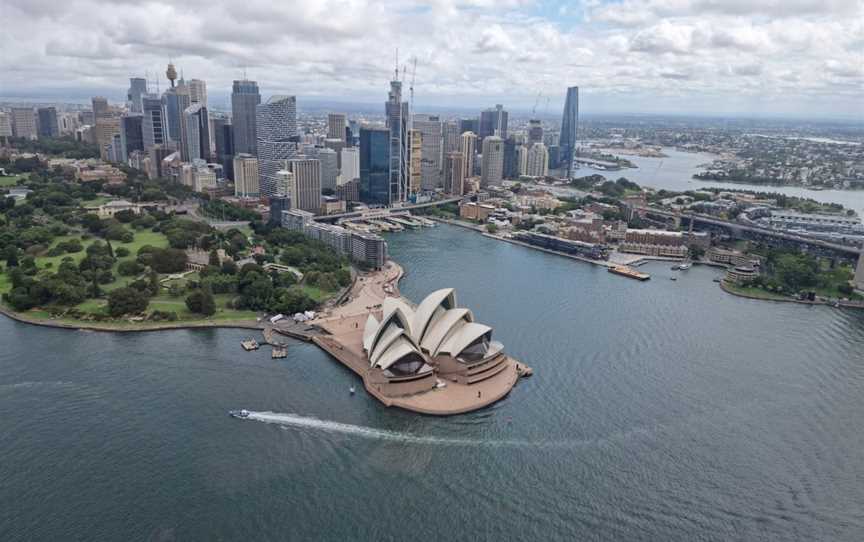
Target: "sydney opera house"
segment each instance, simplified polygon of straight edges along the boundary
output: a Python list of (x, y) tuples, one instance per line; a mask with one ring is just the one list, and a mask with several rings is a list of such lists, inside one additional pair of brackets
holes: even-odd
[(492, 339), (492, 328), (476, 321), (470, 309), (458, 307), (454, 290), (450, 288), (432, 292), (417, 306), (400, 297), (386, 297), (379, 309), (368, 315), (363, 326), (355, 324), (356, 332), (342, 330), (332, 336), (316, 340), (318, 344), (363, 377), (366, 389), (385, 404), (431, 414), (453, 414), (477, 409), (492, 403), (505, 396), (527, 368), (505, 354), (501, 343)]

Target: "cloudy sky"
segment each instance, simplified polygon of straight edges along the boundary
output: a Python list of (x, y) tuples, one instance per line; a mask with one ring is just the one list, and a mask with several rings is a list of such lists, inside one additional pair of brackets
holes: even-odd
[(244, 73), (259, 82), (263, 94), (296, 93), (299, 102), (325, 99), (371, 103), (384, 101), (398, 46), (402, 63), (417, 57), (415, 97), (417, 106), (487, 106), (499, 102), (513, 109), (531, 107), (541, 92), (540, 109), (559, 110), (566, 85), (580, 85), (585, 113), (680, 113), (864, 117), (864, 0), (625, 0), (621, 1), (471, 0), (185, 0), (181, 2), (116, 0), (1, 0), (0, 97), (85, 98), (96, 93), (120, 100), (131, 76), (158, 75), (165, 89), (164, 68), (170, 57), (187, 78), (206, 79), (213, 106), (226, 103), (231, 81)]

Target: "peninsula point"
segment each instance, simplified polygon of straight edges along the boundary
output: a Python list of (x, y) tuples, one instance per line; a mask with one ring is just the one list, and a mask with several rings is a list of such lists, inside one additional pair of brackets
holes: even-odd
[[(372, 279), (359, 286), (357, 297), (314, 323), (328, 334), (312, 336), (314, 342), (361, 377), (368, 392), (386, 405), (431, 415), (452, 415), (476, 410), (492, 404), (507, 395), (521, 376), (529, 376), (532, 370), (506, 354), (502, 343), (492, 340), (492, 327), (475, 321), (472, 311), (457, 305), (454, 288), (446, 288), (432, 292), (417, 305), (398, 294), (395, 285), (402, 270), (392, 262), (383, 272), (383, 283)], [(370, 304), (370, 295), (383, 295), (379, 302)], [(356, 311), (358, 303), (364, 310)]]

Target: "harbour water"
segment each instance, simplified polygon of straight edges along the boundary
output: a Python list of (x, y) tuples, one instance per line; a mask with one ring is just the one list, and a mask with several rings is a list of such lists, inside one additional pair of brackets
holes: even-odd
[[(416, 300), (435, 288), (455, 286), (459, 301), (492, 326), (511, 354), (534, 367), (535, 377), (521, 381), (508, 397), (488, 409), (452, 418), (434, 418), (386, 409), (358, 387), (357, 377), (308, 343), (291, 343), (286, 360), (272, 360), (266, 349), (247, 354), (238, 347), (243, 330), (188, 330), (133, 334), (90, 333), (35, 327), (0, 318), (0, 540), (436, 540), (444, 538), (494, 540), (862, 540), (864, 528), (864, 312), (755, 301), (726, 295), (711, 281), (720, 271), (702, 266), (675, 273), (664, 263), (643, 266), (654, 278), (644, 283), (613, 276), (602, 268), (490, 239), (455, 227), (443, 226), (388, 235), (391, 255), (407, 269), (401, 291)], [(229, 418), (228, 409), (252, 410), (249, 421)]]
[(696, 190), (711, 187), (781, 193), (791, 196), (803, 197), (826, 203), (839, 203), (848, 208), (854, 209), (860, 216), (864, 216), (864, 190), (815, 190), (792, 186), (755, 185), (740, 183), (723, 183), (693, 179), (692, 175), (703, 170), (698, 166), (712, 162), (715, 156), (703, 153), (692, 153), (680, 151), (673, 148), (663, 148), (666, 158), (653, 158), (634, 156), (625, 157), (639, 167), (635, 169), (627, 169), (611, 172), (599, 172), (589, 168), (583, 168), (578, 171), (579, 176), (599, 173), (613, 180), (623, 176), (643, 186), (674, 191)]

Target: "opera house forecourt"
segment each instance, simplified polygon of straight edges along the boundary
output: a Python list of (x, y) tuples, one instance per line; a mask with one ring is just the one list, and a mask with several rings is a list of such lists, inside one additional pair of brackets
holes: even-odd
[(446, 288), (431, 293), (417, 306), (401, 297), (388, 295), (361, 323), (342, 316), (319, 325), (331, 334), (314, 337), (315, 342), (362, 377), (366, 390), (385, 404), (427, 414), (444, 415), (463, 413), (487, 406), (507, 395), (520, 376), (530, 376), (531, 370), (505, 354), (501, 343), (492, 339), (492, 327), (476, 322), (470, 309), (458, 307), (454, 289)]

